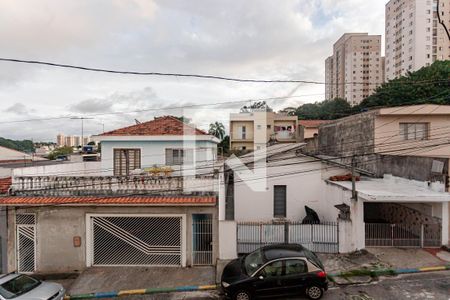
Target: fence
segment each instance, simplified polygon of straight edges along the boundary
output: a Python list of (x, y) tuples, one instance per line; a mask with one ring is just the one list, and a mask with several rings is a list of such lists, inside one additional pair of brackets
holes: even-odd
[(213, 222), (212, 218), (208, 218), (203, 220), (194, 220), (192, 225), (193, 229), (193, 252), (192, 250), (193, 264), (196, 265), (213, 265)]
[(300, 244), (315, 252), (330, 253), (337, 253), (339, 250), (339, 245), (338, 224), (335, 222), (329, 222), (317, 224), (303, 224), (300, 222), (283, 222), (279, 223), (269, 222), (238, 222), (237, 227), (237, 246), (239, 254), (249, 253), (263, 246), (267, 245), (283, 243), (295, 243)]
[(375, 223), (365, 223), (365, 243), (367, 247), (441, 247), (441, 224), (417, 224), (419, 225), (401, 224)]

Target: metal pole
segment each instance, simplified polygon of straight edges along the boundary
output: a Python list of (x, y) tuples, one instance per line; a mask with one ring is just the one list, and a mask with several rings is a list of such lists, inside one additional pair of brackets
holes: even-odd
[(355, 167), (356, 163), (355, 156), (354, 154), (351, 161), (351, 167), (352, 191), (352, 199), (357, 200), (356, 185), (356, 180)]

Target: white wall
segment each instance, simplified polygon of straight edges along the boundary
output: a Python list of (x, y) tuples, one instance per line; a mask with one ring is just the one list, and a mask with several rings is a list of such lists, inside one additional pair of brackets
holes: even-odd
[[(199, 164), (211, 161), (216, 158), (217, 148), (217, 144), (210, 141), (185, 141), (181, 140), (177, 141), (101, 141), (101, 147), (102, 151), (101, 158), (101, 167), (104, 172), (104, 175), (113, 175), (113, 150), (116, 148), (130, 148), (141, 149), (141, 168), (146, 168), (151, 167), (154, 165), (166, 165), (165, 156), (165, 148), (176, 148), (180, 149), (184, 148), (189, 149), (196, 148), (194, 152), (194, 159), (198, 165)], [(187, 165), (185, 169), (188, 169)]]
[(237, 256), (237, 229), (235, 221), (219, 221), (219, 259), (224, 260), (235, 259)]
[(101, 162), (80, 162), (74, 163), (68, 162), (59, 164), (38, 166), (19, 168), (15, 168), (13, 171), (13, 176), (93, 176), (106, 175), (101, 172)]
[[(287, 185), (287, 214), (286, 219), (293, 221), (300, 221), (306, 216), (305, 205), (315, 210), (322, 221), (336, 221), (338, 214), (338, 210), (332, 206), (339, 203), (339, 199), (336, 194), (324, 193), (326, 182), (323, 180), (336, 173), (344, 174), (348, 171), (333, 167), (322, 169), (328, 167), (320, 162), (310, 162), (311, 158), (300, 158), (292, 160), (284, 160), (278, 163), (281, 166), (270, 166), (267, 170), (267, 189), (263, 192), (254, 192), (246, 182), (235, 182), (235, 221), (269, 221), (274, 219), (273, 214), (273, 191), (275, 185)], [(237, 174), (234, 181), (239, 181)], [(278, 176), (287, 173), (291, 175)]]

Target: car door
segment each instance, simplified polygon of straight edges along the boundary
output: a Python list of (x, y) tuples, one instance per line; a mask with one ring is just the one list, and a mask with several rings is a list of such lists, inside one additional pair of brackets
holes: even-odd
[(300, 259), (287, 259), (285, 262), (285, 272), (282, 277), (281, 283), (283, 287), (284, 294), (296, 294), (303, 291), (306, 287), (307, 281), (308, 269), (307, 264), (305, 260), (298, 258)]
[(283, 269), (283, 260), (278, 260), (268, 264), (260, 271), (255, 275), (256, 279), (254, 282), (254, 289), (256, 296), (261, 297), (279, 295), (283, 293), (282, 281)]

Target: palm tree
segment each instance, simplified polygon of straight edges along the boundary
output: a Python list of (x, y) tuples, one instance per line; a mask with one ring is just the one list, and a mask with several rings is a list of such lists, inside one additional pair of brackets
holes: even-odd
[(225, 128), (223, 124), (219, 122), (216, 121), (216, 122), (210, 124), (209, 127), (209, 134), (214, 136), (221, 140), (224, 138), (225, 134)]

